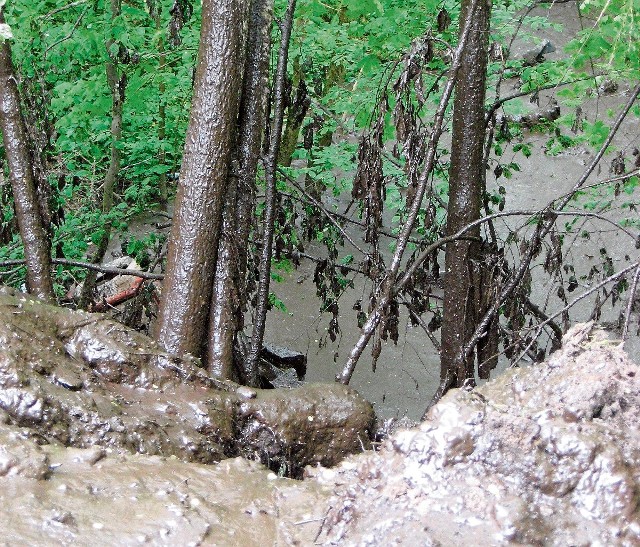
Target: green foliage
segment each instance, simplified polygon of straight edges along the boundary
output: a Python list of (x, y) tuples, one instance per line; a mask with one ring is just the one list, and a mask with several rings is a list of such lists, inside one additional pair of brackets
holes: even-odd
[[(172, 0), (155, 0), (160, 12), (156, 21), (144, 0), (123, 1), (122, 14), (112, 22), (107, 0), (67, 2), (60, 0), (13, 0), (4, 10), (14, 36), (12, 46), (23, 89), (42, 93), (44, 115), (50, 123), (51, 148), (46, 152), (56, 207), (65, 211), (64, 219), (54, 225), (54, 242), (67, 258), (82, 259), (108, 221), (115, 229), (126, 230), (128, 218), (150, 208), (157, 199), (159, 178), (178, 172), (190, 106), (193, 71), (198, 45), (200, 3), (195, 3), (195, 12), (181, 32), (182, 44), (173, 47), (167, 37)], [(397, 101), (392, 87), (401, 71), (403, 57), (422, 36), (434, 38), (434, 54), (422, 78), (423, 102), (414, 93), (405, 99), (416, 111), (416, 119), (427, 134), (449, 62), (449, 48), (457, 43), (459, 2), (444, 0), (299, 0), (291, 49), (291, 74), (295, 63), (301, 68), (312, 102), (304, 127), (321, 120), (307, 143), (301, 140), (288, 173), (293, 180), (306, 180), (325, 198), (349, 192), (358, 154), (357, 138), (370, 130), (382, 110), (384, 202), (399, 223), (403, 218), (408, 182), (403, 151), (391, 152), (397, 138), (391, 113)], [(591, 23), (569, 44), (567, 61), (547, 61), (528, 66), (521, 60), (492, 60), (487, 81), (489, 91), (509, 77), (523, 93), (554, 85), (563, 109), (561, 118), (535, 128), (549, 133), (546, 152), (554, 155), (580, 143), (597, 149), (608, 135), (612, 117), (581, 121), (575, 110), (609, 78), (622, 82), (640, 79), (640, 38), (637, 22), (638, 0), (587, 0), (579, 7)], [(107, 216), (100, 213), (98, 194), (109, 163), (111, 97), (105, 74), (106, 62), (124, 52), (128, 55), (118, 66), (127, 74), (127, 85), (123, 116), (122, 169), (116, 190), (120, 202)], [(527, 130), (517, 119), (529, 111), (526, 102), (517, 100), (504, 103), (499, 112), (512, 121), (497, 129), (490, 166), (497, 178), (508, 179), (521, 169), (519, 162), (533, 153), (526, 139)], [(514, 34), (534, 42), (540, 29), (561, 30), (545, 17), (525, 15), (532, 0), (497, 0), (492, 3), (491, 41), (506, 51)], [(432, 185), (439, 199), (436, 212), (420, 211), (417, 234), (431, 242), (445, 223), (449, 151), (440, 147)], [(276, 236), (288, 251), (298, 247), (302, 238), (295, 229), (317, 211), (313, 206), (284, 202)], [(342, 233), (321, 220), (310, 227), (310, 237), (326, 245), (330, 256), (337, 258)], [(129, 238), (126, 252), (142, 256), (157, 245), (156, 241)], [(487, 200), (501, 209), (508, 195), (508, 184), (501, 185)], [(18, 240), (1, 249), (2, 259), (22, 256)], [(277, 188), (297, 199), (307, 198), (281, 177)], [(638, 177), (623, 182), (622, 193), (633, 194)], [(277, 279), (289, 266), (278, 256), (274, 274)], [(438, 27), (438, 14), (445, 9), (452, 23)], [(337, 209), (338, 200), (324, 200), (326, 209)], [(286, 0), (276, 0), (276, 13), (283, 13)], [(4, 222), (11, 222), (12, 208), (4, 207)], [(158, 133), (163, 122), (166, 137)], [(110, 52), (104, 44), (114, 41)], [(389, 103), (386, 112), (379, 105)]]
[[(198, 42), (198, 9), (182, 32), (183, 40), (179, 47), (171, 47), (166, 37), (173, 0), (160, 0), (155, 2), (160, 12), (158, 22), (151, 16), (144, 1), (123, 2), (121, 15), (112, 21), (109, 3), (104, 0), (68, 3), (57, 0), (14, 0), (5, 9), (7, 22), (13, 28), (15, 39), (12, 44), (14, 61), (20, 74), (21, 92), (40, 95), (42, 110), (38, 115), (49, 120), (50, 147), (46, 152), (54, 189), (59, 178), (68, 181), (53, 197), (54, 204), (65, 211), (64, 221), (53, 229), (66, 258), (83, 259), (89, 241), (95, 240), (105, 222), (110, 221), (115, 228), (124, 227), (127, 218), (150, 207), (157, 200), (159, 175), (178, 171), (190, 105), (192, 74)], [(122, 202), (107, 216), (100, 214), (99, 189), (109, 164), (111, 112), (111, 96), (104, 67), (110, 58), (117, 58), (119, 70), (126, 72), (127, 82), (123, 115), (122, 166), (116, 192)], [(164, 108), (165, 139), (161, 139), (158, 132), (161, 104)], [(110, 38), (114, 41), (110, 52), (104, 46)], [(160, 150), (164, 150), (164, 161), (160, 161)]]

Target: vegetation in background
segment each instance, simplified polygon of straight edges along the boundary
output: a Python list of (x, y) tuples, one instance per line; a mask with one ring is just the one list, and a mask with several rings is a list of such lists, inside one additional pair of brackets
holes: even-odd
[[(289, 54), (284, 145), (279, 158), (273, 255), (280, 268), (285, 270), (305, 255), (305, 240), (316, 240), (326, 247), (326, 255), (314, 257), (319, 309), (330, 313), (328, 336), (338, 338), (339, 299), (357, 274), (369, 277), (375, 289), (389, 282), (390, 260), (416, 194), (432, 130), (458, 40), (460, 4), (451, 0), (298, 0)], [(128, 0), (115, 12), (107, 0), (41, 1), (14, 0), (3, 8), (13, 37), (4, 29), (0, 37), (10, 39), (23, 113), (35, 157), (40, 158), (43, 178), (50, 188), (53, 258), (89, 261), (109, 231), (127, 231), (130, 220), (151, 209), (165, 208), (180, 169), (191, 103), (202, 3), (189, 0)], [(486, 116), (481, 212), (484, 216), (506, 214), (510, 198), (508, 182), (532, 153), (527, 137), (531, 130), (547, 135), (546, 153), (555, 155), (579, 145), (596, 152), (605, 145), (623, 105), (588, 119), (582, 109), (585, 101), (640, 80), (639, 0), (590, 0), (574, 6), (583, 29), (568, 45), (561, 59), (513, 57), (514, 37), (537, 43), (538, 30), (558, 26), (536, 13), (530, 0), (499, 0), (492, 3), (485, 104)], [(636, 207), (640, 156), (637, 140), (607, 153), (612, 173), (603, 184), (576, 187), (566, 204), (561, 197), (542, 215), (524, 214), (523, 229), (499, 235), (492, 220), (481, 221), (474, 237), (480, 237), (490, 266), (483, 299), (494, 298), (524, 266), (508, 300), (493, 311), (501, 327), (491, 318), (494, 341), (514, 361), (526, 354), (538, 358), (554, 345), (569, 320), (567, 308), (557, 315), (531, 299), (531, 261), (542, 262), (560, 300), (568, 309), (570, 293), (587, 284), (597, 289), (592, 317), (597, 318), (606, 301), (619, 302), (635, 270), (615, 269), (606, 248), (589, 273), (572, 263), (564, 249), (573, 238), (590, 238), (590, 219), (614, 208), (622, 210), (620, 226), (632, 236), (640, 229)], [(384, 339), (398, 340), (397, 324), (401, 306), (406, 307), (412, 322), (425, 328), (425, 335), (432, 337), (442, 324), (442, 303), (430, 296), (440, 276), (449, 201), (450, 145), (436, 140), (433, 165), (428, 172), (425, 199), (420, 201), (402, 271), (395, 270), (392, 289), (372, 333), (374, 360)], [(0, 261), (21, 260), (25, 253), (18, 233), (3, 146), (1, 192)], [(253, 245), (246, 278), (247, 292), (255, 290), (264, 199), (256, 202), (251, 239)], [(104, 70), (116, 61), (123, 92), (121, 133), (113, 135), (114, 89)], [(85, 269), (56, 266), (54, 279), (59, 297), (87, 274)], [(375, 293), (354, 312), (360, 327), (375, 313), (381, 296)], [(1, 281), (20, 287), (26, 278), (23, 266), (7, 262)], [(120, 165), (113, 187), (113, 202), (104, 206), (103, 193), (115, 152)], [(537, 102), (542, 116), (531, 116), (522, 99)], [(445, 105), (442, 128), (449, 132), (452, 117), (451, 106)], [(561, 109), (539, 101), (551, 89)], [(526, 242), (532, 226), (541, 226), (540, 241)], [(272, 43), (273, 70), (280, 34), (274, 28)], [(276, 286), (267, 301), (282, 309)], [(352, 241), (353, 224), (362, 227), (362, 240)], [(276, 17), (283, 18), (286, 2), (276, 0)], [(393, 225), (382, 226), (384, 210), (392, 211)], [(144, 240), (128, 237), (143, 256)], [(631, 116), (640, 117), (640, 105), (630, 102)], [(547, 347), (540, 341), (544, 330), (554, 342)], [(263, 172), (258, 174), (258, 193), (263, 187)]]

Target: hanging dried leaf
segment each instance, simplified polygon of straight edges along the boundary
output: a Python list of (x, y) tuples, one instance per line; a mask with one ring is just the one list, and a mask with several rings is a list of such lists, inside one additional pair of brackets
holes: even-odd
[(380, 337), (376, 336), (373, 344), (372, 351), (372, 371), (374, 372), (376, 371), (377, 363), (379, 357), (381, 353), (382, 345)]
[(625, 157), (623, 151), (619, 151), (614, 158), (611, 163), (610, 168), (610, 172), (614, 175), (620, 176), (626, 172)]
[(438, 32), (442, 33), (450, 26), (451, 22), (451, 18), (447, 10), (443, 8), (440, 11), (437, 16), (437, 24)]

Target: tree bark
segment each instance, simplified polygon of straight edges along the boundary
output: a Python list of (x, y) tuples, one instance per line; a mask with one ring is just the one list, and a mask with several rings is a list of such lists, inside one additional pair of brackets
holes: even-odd
[[(166, 144), (166, 87), (164, 77), (164, 73), (167, 67), (164, 38), (161, 34), (158, 39), (158, 44), (159, 62), (158, 69), (160, 80), (158, 86), (159, 103), (158, 106), (158, 128), (157, 135), (159, 144), (158, 157), (158, 162), (164, 166), (166, 159), (166, 152), (165, 148)], [(162, 171), (159, 175), (158, 184), (158, 198), (162, 209), (166, 210), (168, 202), (168, 195), (167, 176), (166, 171)], [(155, 20), (157, 30), (161, 30), (160, 6), (158, 9)]]
[[(6, 158), (9, 170), (9, 177), (14, 198), (14, 205), (20, 233), (23, 241), (27, 270), (26, 286), (30, 293), (45, 301), (54, 302), (55, 296), (50, 268), (51, 262), (51, 251), (47, 228), (44, 223), (39, 204), (37, 186), (27, 139), (27, 132), (21, 110), (20, 99), (11, 54), (9, 40), (4, 40), (0, 45), (0, 127), (2, 131)], [(4, 23), (4, 16), (0, 7), (0, 23)]]
[[(469, 0), (463, 0), (460, 22), (471, 21), (471, 29), (460, 67), (454, 101), (451, 163), (449, 177), (449, 198), (446, 234), (451, 235), (457, 232), (464, 226), (480, 218), (480, 211), (482, 194), (484, 137), (485, 133), (484, 108), (490, 4), (485, 0), (478, 2), (475, 12), (470, 11), (473, 3)], [(467, 382), (473, 383), (475, 378), (473, 356), (461, 361), (457, 358), (474, 331), (477, 319), (481, 288), (478, 282), (480, 278), (479, 245), (480, 225), (467, 233), (468, 239), (451, 241), (446, 246), (441, 361), (441, 381), (460, 386)]]
[(246, 284), (248, 241), (255, 203), (256, 186), (255, 182), (260, 152), (268, 91), (268, 71), (270, 44), (270, 33), (273, 14), (273, 0), (253, 0), (251, 7), (242, 96), (238, 127), (236, 173), (231, 174), (223, 217), (222, 236), (219, 243), (214, 288), (212, 299), (209, 327), (207, 364), (212, 375), (220, 379), (245, 379), (244, 362), (234, 357), (234, 343), (244, 325), (243, 315), (247, 305)]
[(244, 26), (248, 5), (242, 0), (203, 0), (201, 36), (191, 112), (186, 138), (172, 228), (168, 250), (167, 268), (156, 331), (158, 341), (169, 352), (180, 355), (188, 353), (199, 355), (202, 349), (212, 294), (216, 260), (218, 238), (221, 232), (221, 214), (226, 193), (237, 119), (244, 61)]
[(289, 0), (287, 10), (281, 26), (281, 36), (276, 73), (274, 80), (274, 106), (268, 153), (265, 162), (265, 205), (264, 228), (259, 268), (260, 274), (254, 323), (251, 341), (251, 348), (245, 364), (248, 385), (257, 385), (258, 377), (258, 360), (263, 341), (268, 303), (275, 215), (277, 192), (276, 187), (276, 174), (282, 131), (284, 108), (284, 91), (290, 38), (292, 30), (296, 0)]

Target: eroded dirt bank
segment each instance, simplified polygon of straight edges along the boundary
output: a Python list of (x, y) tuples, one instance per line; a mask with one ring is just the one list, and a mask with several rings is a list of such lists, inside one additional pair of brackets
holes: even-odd
[(152, 340), (98, 314), (89, 314), (46, 305), (7, 288), (0, 288), (0, 409), (5, 411), (11, 424), (24, 427), (30, 437), (42, 443), (54, 443), (82, 448), (96, 446), (152, 455), (175, 456), (185, 461), (213, 463), (228, 457), (243, 455), (258, 459), (280, 473), (298, 477), (306, 464), (334, 465), (346, 455), (369, 447), (375, 417), (371, 405), (345, 386), (312, 384), (289, 390), (252, 390), (231, 384), (216, 385), (192, 360), (176, 358), (162, 351)]
[[(180, 545), (388, 545), (398, 542), (410, 545), (636, 545), (640, 543), (640, 370), (613, 341), (589, 325), (579, 325), (565, 337), (563, 348), (542, 365), (511, 371), (473, 392), (453, 390), (431, 411), (428, 419), (415, 429), (399, 431), (385, 442), (380, 451), (352, 456), (334, 468), (308, 467), (304, 482), (281, 478), (259, 464), (236, 458), (214, 465), (197, 464), (219, 444), (220, 433), (193, 425), (211, 420), (203, 417), (203, 393), (213, 392), (195, 369), (183, 364), (177, 382), (170, 366), (131, 365), (131, 358), (105, 365), (95, 345), (92, 362), (72, 348), (83, 328), (76, 324), (66, 342), (59, 341), (60, 323), (24, 322), (30, 300), (5, 294), (0, 302), (4, 314), (16, 314), (22, 322), (2, 331), (0, 443), (0, 526), (5, 544)], [(314, 414), (303, 403), (286, 402), (253, 411), (254, 423), (263, 424), (261, 442), (252, 449), (280, 454), (277, 415), (292, 420), (290, 429), (308, 429), (289, 415), (294, 404), (305, 420), (322, 413), (317, 397)], [(227, 414), (224, 406), (214, 405), (233, 424), (244, 424), (237, 409), (278, 396), (277, 391), (251, 399), (216, 391), (236, 410)], [(337, 416), (333, 428), (316, 428), (317, 446), (329, 451), (343, 440)], [(12, 339), (23, 337), (31, 342), (20, 347), (24, 370), (12, 364), (17, 348)], [(122, 342), (122, 332), (111, 323), (107, 333), (131, 350), (131, 344)], [(109, 369), (114, 376), (98, 390), (94, 384)], [(353, 393), (344, 393), (324, 406), (334, 406), (345, 397), (358, 401)], [(131, 454), (132, 449), (164, 456)], [(146, 408), (154, 418), (141, 419)], [(76, 442), (85, 449), (63, 446)], [(128, 381), (116, 383), (121, 373)], [(81, 368), (68, 369), (70, 361)], [(148, 433), (153, 442), (142, 442)]]
[(336, 469), (313, 472), (316, 481), (335, 489), (320, 537), (327, 543), (346, 545), (388, 545), (391, 539), (410, 545), (639, 545), (640, 541), (640, 369), (601, 331), (591, 332), (591, 324), (574, 326), (564, 338), (564, 347), (543, 364), (526, 369), (512, 370), (473, 392), (453, 390), (432, 409), (427, 420), (415, 429), (396, 433), (378, 453), (369, 453), (342, 463)]

